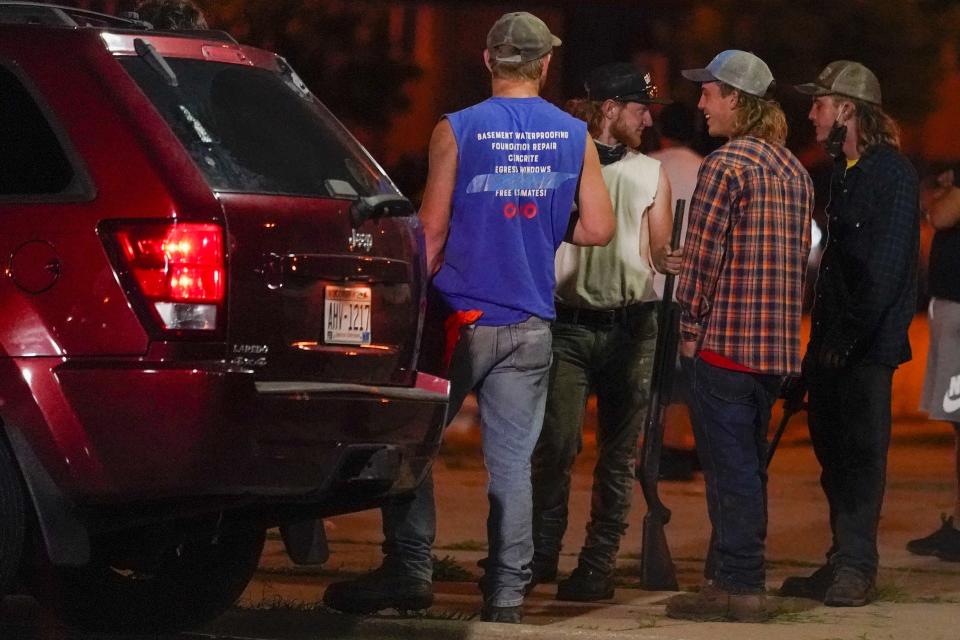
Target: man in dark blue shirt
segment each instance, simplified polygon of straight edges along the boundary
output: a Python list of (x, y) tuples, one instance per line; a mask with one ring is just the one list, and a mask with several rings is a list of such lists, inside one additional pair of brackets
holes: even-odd
[(862, 606), (872, 598), (878, 564), (877, 533), (884, 490), (886, 461), (890, 436), (892, 374), (898, 365), (912, 358), (907, 331), (916, 310), (916, 272), (919, 242), (919, 209), (918, 180), (914, 169), (899, 151), (898, 125), (882, 110), (879, 81), (869, 69), (853, 61), (837, 61), (829, 64), (815, 81), (795, 88), (814, 97), (809, 116), (819, 142), (825, 143), (836, 162), (830, 188), (828, 238), (817, 281), (810, 342), (803, 364), (809, 390), (809, 425), (815, 452), (822, 468), (821, 483), (829, 503), (832, 540), (826, 564), (809, 577), (787, 578), (780, 594), (818, 599), (830, 606)]

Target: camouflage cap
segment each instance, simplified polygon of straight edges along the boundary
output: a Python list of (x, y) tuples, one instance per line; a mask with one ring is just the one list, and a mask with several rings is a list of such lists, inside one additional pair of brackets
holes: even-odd
[(523, 63), (538, 59), (551, 52), (552, 48), (561, 45), (561, 40), (552, 34), (544, 22), (528, 12), (513, 12), (505, 14), (493, 25), (488, 34), (486, 43), (492, 60), (509, 63)]
[(838, 60), (827, 65), (814, 82), (795, 86), (796, 90), (802, 93), (815, 96), (832, 95), (842, 95), (880, 106), (882, 102), (882, 96), (879, 82), (876, 76), (865, 66), (857, 62), (846, 60)]

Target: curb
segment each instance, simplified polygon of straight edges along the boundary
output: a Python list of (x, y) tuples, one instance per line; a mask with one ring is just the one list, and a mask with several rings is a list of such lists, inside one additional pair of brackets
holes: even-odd
[(628, 631), (616, 631), (593, 628), (574, 628), (562, 625), (506, 624), (467, 620), (441, 620), (425, 618), (392, 619), (360, 617), (333, 613), (322, 610), (232, 610), (201, 631), (185, 634), (185, 638), (229, 639), (258, 640), (302, 639), (330, 640), (344, 638), (370, 640), (423, 640), (426, 636), (433, 640), (519, 640), (547, 638), (551, 640), (652, 640), (665, 637), (651, 628), (632, 629)]

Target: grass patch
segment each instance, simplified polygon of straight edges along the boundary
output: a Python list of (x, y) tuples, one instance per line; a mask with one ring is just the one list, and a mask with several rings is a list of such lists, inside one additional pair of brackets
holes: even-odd
[(826, 624), (828, 621), (825, 615), (816, 613), (806, 612), (783, 612), (775, 615), (767, 622), (771, 624)]
[(478, 540), (469, 539), (463, 541), (443, 546), (436, 546), (437, 549), (457, 551), (484, 551), (488, 548), (486, 543)]
[(814, 569), (818, 568), (824, 563), (818, 562), (786, 559), (788, 560), (767, 560), (765, 563), (767, 568), (778, 567), (812, 568)]
[(905, 588), (895, 583), (884, 583), (877, 586), (876, 592), (875, 601), (902, 604), (918, 603), (927, 604), (955, 604), (960, 603), (960, 599), (953, 597), (936, 595), (918, 596), (911, 595)]
[(891, 583), (887, 583), (876, 586), (875, 601), (880, 602), (905, 603), (917, 601), (908, 592), (899, 585)]
[(246, 606), (237, 606), (236, 608), (244, 610), (265, 611), (288, 611), (303, 612), (332, 611), (320, 602), (316, 602), (310, 603), (297, 600), (290, 600), (277, 595), (272, 598), (263, 600), (259, 602)]
[(296, 577), (306, 576), (317, 577), (347, 577), (361, 575), (361, 572), (347, 571), (337, 568), (327, 568), (315, 565), (306, 565), (302, 566), (280, 566), (258, 567), (256, 573), (260, 575), (266, 575)]
[(442, 558), (433, 555), (433, 582), (461, 582), (472, 581), (476, 578), (472, 573), (457, 562), (453, 557), (447, 555)]
[(414, 617), (419, 619), (432, 620), (457, 621), (471, 621), (477, 617), (478, 613), (469, 613), (461, 611), (443, 610), (428, 609), (417, 613)]

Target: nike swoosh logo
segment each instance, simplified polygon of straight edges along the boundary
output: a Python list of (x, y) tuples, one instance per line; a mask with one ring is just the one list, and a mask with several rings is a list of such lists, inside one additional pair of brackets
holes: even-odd
[(948, 392), (943, 399), (942, 407), (944, 412), (948, 413), (952, 413), (960, 409), (960, 396), (955, 398), (951, 398)]

